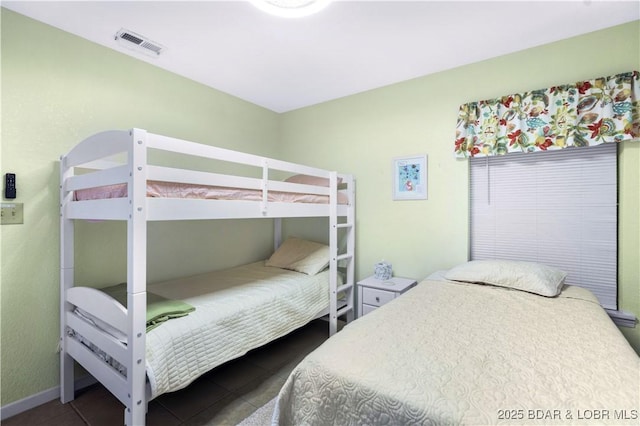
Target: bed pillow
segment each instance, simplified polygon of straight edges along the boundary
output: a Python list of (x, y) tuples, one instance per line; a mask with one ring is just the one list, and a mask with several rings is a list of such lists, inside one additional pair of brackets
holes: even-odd
[(266, 262), (266, 266), (277, 267), (296, 271), (310, 275), (314, 275), (323, 270), (329, 265), (329, 246), (319, 243), (292, 237), (286, 240), (273, 254)]
[(445, 273), (445, 278), (449, 280), (472, 283), (488, 284), (520, 290), (550, 297), (558, 295), (562, 288), (566, 273), (558, 269), (541, 264), (532, 262), (501, 260), (479, 260), (468, 262), (455, 267)]
[[(301, 174), (297, 174), (285, 179), (285, 182), (303, 184), (309, 185), (329, 187), (329, 179), (320, 177), (312, 176)], [(342, 183), (342, 178), (338, 177), (337, 179), (337, 183), (340, 184)]]

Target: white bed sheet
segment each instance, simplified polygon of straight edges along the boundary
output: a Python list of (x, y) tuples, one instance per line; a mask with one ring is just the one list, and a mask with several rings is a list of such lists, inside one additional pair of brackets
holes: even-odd
[(230, 269), (148, 285), (147, 290), (167, 298), (183, 300), (197, 309), (187, 316), (170, 320), (148, 332), (146, 342), (147, 375), (150, 383), (152, 398), (164, 393), (181, 389), (212, 368), (225, 362), (243, 355), (248, 351), (263, 345), (296, 329), (314, 318), (329, 305), (328, 287), (329, 275), (328, 270), (313, 276), (277, 268), (264, 266), (264, 260)]
[(282, 425), (326, 425), (492, 424), (501, 423), (538, 424), (638, 424), (640, 401), (640, 360), (590, 292), (576, 287), (566, 287), (558, 298), (549, 298), (503, 288), (429, 280), (422, 282), (397, 299), (346, 326), (343, 330), (305, 358), (290, 375), (279, 395), (273, 421)]

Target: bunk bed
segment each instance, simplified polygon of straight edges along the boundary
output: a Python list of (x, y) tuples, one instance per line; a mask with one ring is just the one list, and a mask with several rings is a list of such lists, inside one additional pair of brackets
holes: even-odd
[[(355, 244), (355, 182), (353, 176), (150, 133), (140, 128), (128, 131), (112, 130), (96, 134), (80, 142), (60, 158), (61, 304), (61, 400), (64, 404), (74, 398), (74, 359), (125, 404), (125, 424), (144, 424), (147, 402), (161, 393), (183, 388), (198, 375), (273, 339), (315, 317), (328, 315), (329, 335), (336, 333), (338, 318), (353, 319), (354, 254)], [(147, 284), (147, 223), (151, 221), (170, 221), (269, 218), (274, 219), (274, 254), (268, 261), (162, 283)], [(74, 224), (76, 220), (114, 220), (127, 222), (127, 281), (119, 286), (116, 293), (78, 285), (74, 276)], [(307, 314), (286, 326), (273, 326), (274, 333), (259, 333), (264, 337), (243, 340), (236, 336), (233, 350), (216, 350), (225, 347), (225, 340), (204, 332), (205, 346), (198, 343), (198, 331), (203, 329), (201, 324), (187, 325), (207, 314), (207, 306), (217, 313), (225, 310), (231, 319), (234, 298), (255, 303), (248, 311), (272, 311), (268, 318), (278, 318), (277, 310), (289, 311), (298, 303)], [(311, 272), (281, 264), (274, 258), (289, 241), (282, 242), (282, 218), (325, 217), (329, 219), (328, 268), (318, 267)], [(168, 321), (148, 328), (147, 303), (158, 298), (164, 301), (184, 303), (190, 308)], [(176, 368), (158, 357), (154, 340), (163, 345), (180, 333), (188, 335), (191, 343), (180, 340), (170, 349), (170, 359), (181, 358), (177, 348), (199, 346), (206, 352), (185, 354), (187, 364)], [(289, 301), (282, 304), (283, 293), (276, 293), (273, 286), (285, 292), (301, 279), (315, 284), (294, 285), (294, 293), (308, 302)], [(272, 294), (270, 305), (260, 301), (259, 294)], [(218, 282), (218, 291), (202, 291), (213, 281)], [(184, 376), (185, 369), (189, 373), (181, 380), (164, 380), (160, 377)], [(228, 319), (223, 328), (228, 332)]]

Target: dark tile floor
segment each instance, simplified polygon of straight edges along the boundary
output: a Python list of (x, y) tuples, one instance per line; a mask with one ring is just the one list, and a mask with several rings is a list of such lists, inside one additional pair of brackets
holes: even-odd
[[(245, 356), (218, 367), (198, 379), (185, 389), (162, 395), (150, 402), (147, 417), (147, 426), (236, 425), (277, 395), (291, 370), (310, 352), (328, 338), (328, 322), (316, 320), (298, 330), (263, 347), (250, 352)], [(34, 426), (45, 425), (68, 426), (111, 426), (123, 424), (124, 406), (101, 385), (97, 384), (76, 393), (76, 400), (64, 405), (55, 400), (1, 422), (3, 426)]]

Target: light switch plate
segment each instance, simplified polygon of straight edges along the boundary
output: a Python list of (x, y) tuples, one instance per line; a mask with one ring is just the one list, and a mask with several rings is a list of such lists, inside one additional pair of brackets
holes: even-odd
[(23, 224), (23, 203), (2, 203), (1, 208), (0, 225), (12, 224)]

